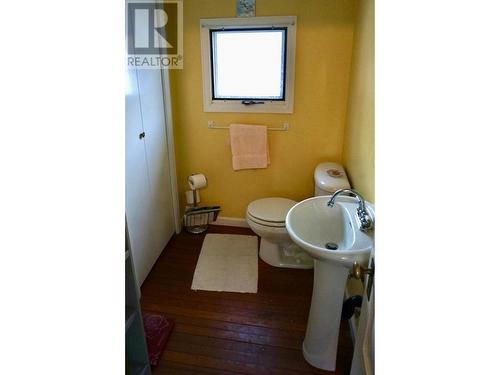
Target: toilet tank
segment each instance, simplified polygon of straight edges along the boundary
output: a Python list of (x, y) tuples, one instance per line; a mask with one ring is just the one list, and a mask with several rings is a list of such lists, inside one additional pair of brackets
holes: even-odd
[(338, 190), (351, 187), (343, 167), (341, 164), (330, 162), (326, 162), (318, 165), (315, 169), (314, 175), (315, 187), (315, 196), (327, 195), (331, 195)]

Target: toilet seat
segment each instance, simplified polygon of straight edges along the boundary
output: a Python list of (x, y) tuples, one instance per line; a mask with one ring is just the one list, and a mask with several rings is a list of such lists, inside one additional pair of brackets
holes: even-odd
[(285, 222), (271, 222), (263, 220), (258, 219), (254, 217), (247, 212), (247, 220), (249, 220), (257, 224), (268, 227), (275, 228), (285, 228), (286, 226)]
[(247, 216), (253, 221), (261, 225), (277, 227), (285, 227), (285, 219), (288, 212), (297, 202), (289, 199), (275, 197), (273, 198), (265, 198), (256, 200), (250, 203), (247, 208)]

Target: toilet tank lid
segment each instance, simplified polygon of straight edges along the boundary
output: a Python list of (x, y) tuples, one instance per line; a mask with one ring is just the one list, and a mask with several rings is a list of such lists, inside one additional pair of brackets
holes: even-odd
[(258, 219), (271, 222), (284, 222), (288, 211), (298, 202), (284, 198), (274, 197), (272, 198), (265, 198), (256, 200), (252, 202), (248, 205), (247, 212), (252, 216)]
[(316, 186), (325, 191), (334, 193), (337, 190), (345, 188), (350, 188), (350, 184), (344, 169), (342, 165), (338, 163), (329, 162), (325, 162), (318, 165), (315, 170), (314, 175), (315, 182)]

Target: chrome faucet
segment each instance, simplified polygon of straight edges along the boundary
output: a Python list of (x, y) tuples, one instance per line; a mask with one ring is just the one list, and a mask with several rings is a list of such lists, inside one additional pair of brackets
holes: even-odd
[(351, 189), (342, 189), (335, 192), (332, 196), (328, 203), (328, 207), (333, 207), (334, 204), (337, 197), (341, 195), (352, 194), (358, 201), (357, 216), (359, 220), (359, 223), (361, 231), (366, 232), (373, 229), (374, 225), (373, 220), (369, 213), (366, 209), (365, 202), (364, 198), (357, 192)]

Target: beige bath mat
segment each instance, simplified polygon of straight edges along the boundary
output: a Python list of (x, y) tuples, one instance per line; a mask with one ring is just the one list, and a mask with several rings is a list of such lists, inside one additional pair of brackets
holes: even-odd
[(204, 240), (197, 264), (194, 274), (191, 289), (196, 290), (221, 291), (230, 292), (253, 293), (257, 293), (258, 277), (258, 241), (257, 236), (217, 234), (207, 234)]

